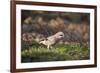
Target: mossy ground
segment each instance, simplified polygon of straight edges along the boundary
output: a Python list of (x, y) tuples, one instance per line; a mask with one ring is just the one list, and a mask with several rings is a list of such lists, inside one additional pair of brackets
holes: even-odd
[(67, 44), (69, 45), (61, 44), (57, 44), (54, 46), (52, 47), (54, 48), (48, 49), (44, 46), (42, 45), (33, 44), (30, 48), (30, 46), (27, 46), (26, 49), (24, 44), (24, 47), (21, 51), (21, 61), (24, 62), (39, 62), (54, 61), (60, 61), (75, 60), (84, 60), (89, 59), (90, 55), (90, 49), (88, 48), (80, 47), (80, 45), (76, 44), (72, 45), (74, 44)]

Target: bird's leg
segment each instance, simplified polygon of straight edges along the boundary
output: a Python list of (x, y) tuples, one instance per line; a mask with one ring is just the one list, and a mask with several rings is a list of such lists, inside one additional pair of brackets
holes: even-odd
[(50, 46), (51, 51), (54, 51), (53, 46)]
[(50, 46), (48, 45), (47, 47), (49, 51)]

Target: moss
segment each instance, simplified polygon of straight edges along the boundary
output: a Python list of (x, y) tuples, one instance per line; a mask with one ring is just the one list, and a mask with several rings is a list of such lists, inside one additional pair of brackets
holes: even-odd
[(36, 48), (34, 44), (33, 46), (28, 48), (27, 50), (27, 48), (21, 51), (22, 62), (37, 62), (52, 61), (60, 61), (75, 60), (84, 60), (89, 59), (90, 55), (90, 53), (89, 48), (83, 48), (78, 45), (73, 45), (69, 44), (71, 45), (58, 44), (53, 47), (55, 48), (48, 49), (42, 46), (39, 46), (38, 49), (36, 45)]

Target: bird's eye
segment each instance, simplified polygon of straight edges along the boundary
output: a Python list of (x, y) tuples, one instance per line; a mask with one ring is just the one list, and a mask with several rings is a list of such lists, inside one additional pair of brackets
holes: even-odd
[(64, 35), (59, 35), (62, 36)]

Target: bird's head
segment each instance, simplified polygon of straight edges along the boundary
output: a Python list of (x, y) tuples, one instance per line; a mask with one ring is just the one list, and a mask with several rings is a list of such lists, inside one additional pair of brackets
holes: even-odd
[(56, 38), (60, 39), (63, 38), (64, 38), (64, 33), (63, 32), (59, 32), (55, 34)]

